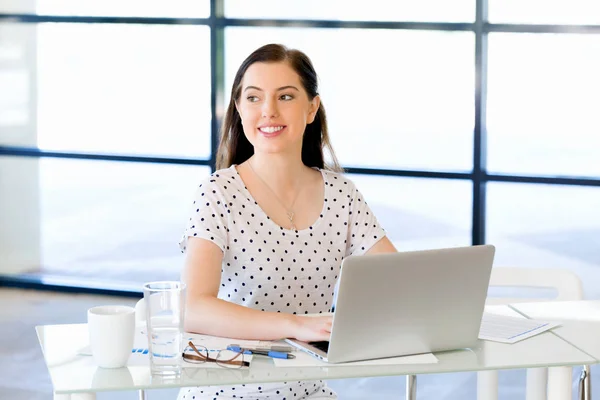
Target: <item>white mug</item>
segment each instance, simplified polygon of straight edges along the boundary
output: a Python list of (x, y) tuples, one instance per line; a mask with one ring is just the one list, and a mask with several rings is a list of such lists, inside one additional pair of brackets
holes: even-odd
[(99, 367), (106, 368), (119, 368), (125, 366), (132, 352), (135, 332), (135, 309), (132, 307), (115, 305), (117, 306), (101, 306), (88, 309), (88, 326), (91, 352), (95, 362)]

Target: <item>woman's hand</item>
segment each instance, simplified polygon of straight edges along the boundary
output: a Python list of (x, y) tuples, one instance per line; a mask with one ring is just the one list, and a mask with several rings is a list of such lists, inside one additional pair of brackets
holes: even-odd
[(319, 341), (329, 341), (330, 338), (333, 316), (308, 316), (296, 315), (296, 325), (294, 337), (295, 339), (306, 342)]

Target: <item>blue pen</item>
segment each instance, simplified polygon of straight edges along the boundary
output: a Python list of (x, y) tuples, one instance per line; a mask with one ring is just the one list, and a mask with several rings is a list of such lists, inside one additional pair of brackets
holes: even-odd
[(249, 355), (251, 354), (262, 355), (274, 358), (285, 359), (292, 359), (296, 357), (292, 354), (283, 352), (276, 351), (266, 350), (253, 349), (243, 348), (238, 345), (227, 345), (227, 350), (238, 352), (242, 352)]

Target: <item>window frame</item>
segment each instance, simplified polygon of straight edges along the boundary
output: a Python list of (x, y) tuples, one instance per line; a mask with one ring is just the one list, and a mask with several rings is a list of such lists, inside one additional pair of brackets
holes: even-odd
[[(224, 14), (224, 0), (210, 0), (210, 17), (204, 18), (112, 17), (22, 14), (0, 13), (0, 22), (35, 24), (49, 22), (71, 24), (115, 24), (203, 25), (210, 27), (211, 113), (211, 156), (205, 159), (195, 159), (171, 157), (157, 157), (121, 154), (117, 155), (108, 154), (53, 151), (45, 151), (34, 147), (0, 146), (0, 157), (47, 157), (152, 163), (200, 165), (210, 166), (214, 172), (221, 123), (224, 111), (221, 106), (226, 96), (224, 65), (225, 44), (224, 33), (226, 27), (287, 27), (302, 28), (419, 30), (444, 31), (463, 31), (475, 33), (475, 91), (474, 96), (475, 114), (473, 137), (473, 168), (471, 172), (459, 172), (369, 168), (362, 168), (344, 165), (344, 169), (349, 173), (359, 174), (424, 178), (434, 178), (468, 180), (472, 182), (472, 225), (471, 244), (477, 245), (486, 243), (486, 182), (539, 183), (553, 185), (600, 186), (600, 177), (590, 178), (571, 176), (549, 176), (489, 174), (486, 167), (487, 141), (486, 122), (488, 33), (495, 32), (527, 33), (600, 34), (600, 25), (553, 25), (488, 23), (488, 0), (475, 0), (475, 21), (470, 23), (420, 22), (411, 21), (401, 22), (272, 19), (238, 19), (226, 18)], [(0, 285), (60, 290), (99, 293), (139, 296), (138, 292), (107, 288), (97, 288), (90, 284), (50, 282), (46, 279), (0, 275)]]

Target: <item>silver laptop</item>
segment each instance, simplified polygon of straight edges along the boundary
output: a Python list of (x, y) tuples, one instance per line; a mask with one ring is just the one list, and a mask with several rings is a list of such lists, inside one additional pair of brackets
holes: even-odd
[(309, 343), (288, 339), (288, 343), (327, 362), (335, 363), (374, 359), (474, 347), (477, 343), (492, 267), (495, 249), (492, 245), (477, 246), (373, 255), (351, 256), (343, 260), (341, 270), (330, 341)]

